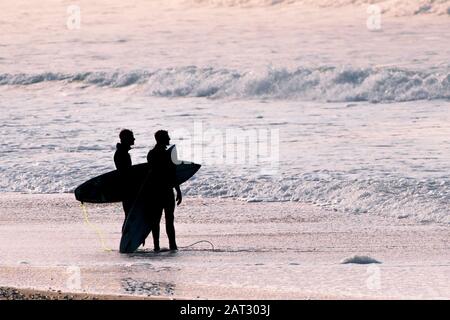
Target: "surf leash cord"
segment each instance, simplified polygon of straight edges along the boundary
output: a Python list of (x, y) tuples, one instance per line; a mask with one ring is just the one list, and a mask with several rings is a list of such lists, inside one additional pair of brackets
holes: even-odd
[(199, 243), (209, 243), (211, 245), (212, 249), (213, 252), (215, 249), (214, 244), (211, 242), (207, 240), (202, 240), (195, 242), (187, 246), (178, 247), (181, 249), (185, 249), (193, 246)]
[(107, 247), (103, 236), (103, 232), (96, 226), (89, 221), (88, 213), (87, 210), (86, 206), (82, 201), (80, 205), (81, 207), (84, 215), (84, 219), (86, 223), (91, 229), (95, 231), (101, 243), (102, 249), (107, 252), (111, 252), (113, 250), (112, 249)]

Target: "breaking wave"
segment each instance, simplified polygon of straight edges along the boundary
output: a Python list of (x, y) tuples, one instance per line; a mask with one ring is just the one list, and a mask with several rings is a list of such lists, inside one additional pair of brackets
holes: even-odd
[(108, 88), (136, 87), (146, 95), (162, 97), (199, 97), (222, 98), (315, 100), (333, 102), (352, 102), (356, 101), (383, 102), (396, 102), (422, 100), (450, 99), (450, 70), (445, 68), (439, 71), (426, 72), (394, 68), (341, 68), (333, 67), (285, 69), (270, 69), (261, 73), (249, 71), (243, 72), (227, 69), (201, 68), (194, 66), (160, 69), (152, 71), (117, 72), (86, 72), (73, 74), (57, 73), (52, 72), (36, 74), (0, 74), (0, 85), (25, 86), (45, 83), (82, 84), (82, 88), (89, 86)]
[[(307, 172), (297, 175), (284, 175), (280, 177), (269, 177), (252, 179), (234, 176), (226, 173), (219, 176), (215, 173), (203, 172), (204, 177), (190, 181), (186, 190), (188, 195), (200, 195), (210, 197), (226, 197), (243, 199), (250, 202), (279, 201), (291, 201), (303, 203), (311, 203), (332, 210), (354, 214), (364, 214), (371, 213), (399, 218), (412, 218), (417, 221), (426, 222), (450, 223), (450, 217), (449, 213), (450, 181), (448, 176), (443, 176), (424, 179), (392, 175), (384, 177), (351, 177), (347, 172), (332, 172), (325, 169), (318, 172)], [(251, 181), (258, 181), (258, 183), (251, 183)]]
[(183, 2), (191, 3), (202, 6), (229, 7), (259, 7), (270, 6), (293, 5), (306, 5), (324, 8), (339, 8), (349, 6), (359, 6), (378, 5), (383, 13), (395, 16), (410, 16), (426, 14), (443, 15), (450, 15), (450, 0), (189, 0)]

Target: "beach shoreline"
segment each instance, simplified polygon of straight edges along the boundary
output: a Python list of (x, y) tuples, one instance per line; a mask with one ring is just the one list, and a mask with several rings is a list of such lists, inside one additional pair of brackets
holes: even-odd
[(0, 301), (3, 300), (154, 300), (173, 300), (169, 298), (148, 297), (144, 296), (120, 295), (93, 294), (89, 293), (82, 293), (64, 292), (60, 290), (41, 290), (26, 288), (4, 287), (0, 287)]
[[(449, 226), (444, 224), (420, 223), (408, 218), (398, 219), (367, 214), (358, 215), (325, 210), (312, 205), (292, 202), (247, 202), (229, 199), (185, 198), (175, 213), (178, 245), (181, 249), (177, 252), (154, 253), (150, 244), (133, 254), (121, 255), (117, 250), (123, 214), (120, 203), (107, 205), (87, 205), (87, 217), (71, 194), (27, 194), (3, 193), (0, 199), (0, 253), (0, 287), (5, 288), (6, 297), (62, 299), (314, 299), (450, 299), (450, 286), (448, 276), (450, 268)], [(356, 263), (343, 264), (343, 260), (365, 255), (381, 263), (360, 264)], [(161, 239), (163, 248), (168, 245), (163, 225)]]

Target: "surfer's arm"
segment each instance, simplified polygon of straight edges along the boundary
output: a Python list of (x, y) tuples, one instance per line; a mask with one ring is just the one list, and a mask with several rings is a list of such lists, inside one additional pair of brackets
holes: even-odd
[(174, 187), (176, 191), (176, 197), (177, 205), (181, 204), (182, 200), (182, 195), (181, 190), (179, 186), (180, 185), (175, 185)]

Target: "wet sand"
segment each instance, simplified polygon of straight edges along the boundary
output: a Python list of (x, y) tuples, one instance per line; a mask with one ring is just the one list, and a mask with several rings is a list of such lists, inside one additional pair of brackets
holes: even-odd
[[(288, 202), (278, 203), (249, 203), (235, 200), (186, 198), (176, 212), (176, 227), (179, 252), (153, 253), (150, 238), (146, 246), (133, 254), (121, 255), (118, 250), (123, 213), (120, 204), (102, 205), (87, 205), (88, 224), (79, 205), (70, 194), (46, 195), (3, 194), (0, 200), (0, 299), (124, 299), (128, 298), (191, 299), (450, 299), (450, 226), (441, 224), (421, 223), (408, 219), (385, 218), (367, 214), (353, 215), (331, 211), (306, 204)], [(368, 256), (382, 262), (378, 264), (342, 264), (342, 260), (355, 255)], [(162, 225), (161, 236), (162, 247), (168, 247), (167, 239)], [(185, 247), (200, 240), (208, 240), (189, 247)]]

